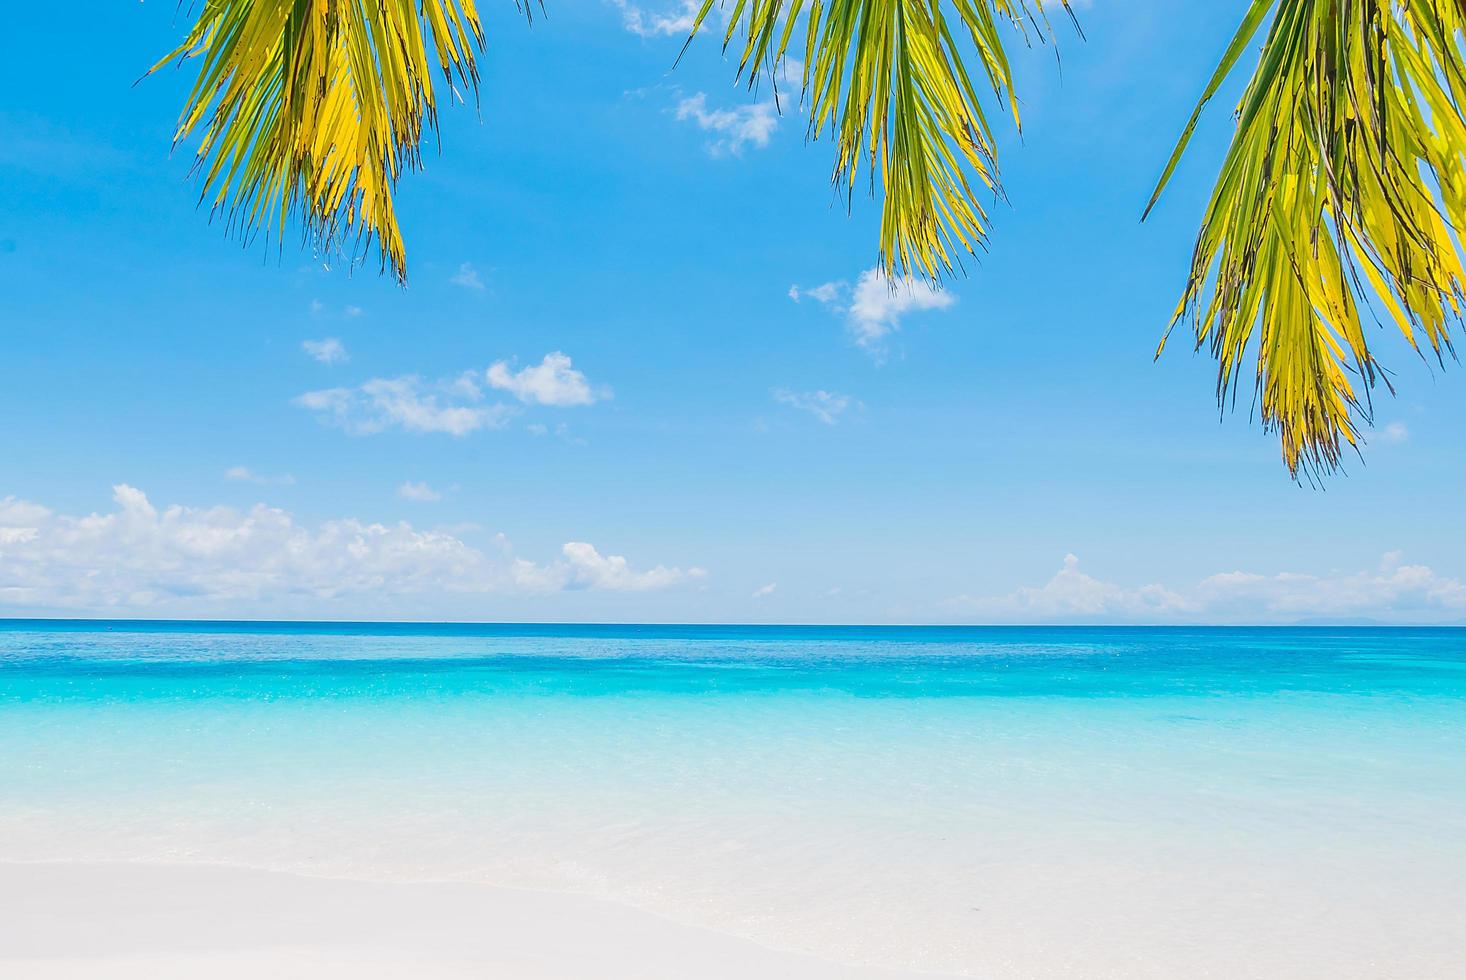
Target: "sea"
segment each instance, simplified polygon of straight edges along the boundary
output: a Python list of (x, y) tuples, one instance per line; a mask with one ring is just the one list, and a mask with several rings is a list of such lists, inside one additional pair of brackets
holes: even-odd
[(0, 862), (103, 861), (218, 864), (371, 880), (458, 881), (587, 894), (764, 943), (837, 960), (979, 977), (1102, 976), (1466, 977), (1466, 630), (1445, 628), (1231, 628), (548, 625), (0, 620)]

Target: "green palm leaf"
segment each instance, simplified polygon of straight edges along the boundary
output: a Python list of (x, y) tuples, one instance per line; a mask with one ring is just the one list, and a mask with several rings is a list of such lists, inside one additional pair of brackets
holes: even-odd
[(1225, 402), (1236, 394), (1256, 334), (1255, 386), (1263, 425), (1280, 436), (1284, 461), (1294, 475), (1335, 470), (1347, 448), (1360, 443), (1360, 423), (1370, 421), (1369, 391), (1386, 378), (1367, 340), (1366, 319), (1387, 318), (1422, 354), (1427, 346), (1437, 359), (1450, 348), (1450, 328), (1460, 320), (1465, 276), (1455, 238), (1466, 215), (1466, 124), (1462, 112), (1466, 81), (1462, 74), (1466, 5), (1462, 0), (1254, 0), (1176, 147), (1149, 205), (1153, 207), (1188, 144), (1200, 113), (1272, 12), (1258, 65), (1238, 107), (1236, 131), (1203, 220), (1175, 321), (1190, 317), (1198, 350), (1206, 346), (1219, 362), (1218, 395)]

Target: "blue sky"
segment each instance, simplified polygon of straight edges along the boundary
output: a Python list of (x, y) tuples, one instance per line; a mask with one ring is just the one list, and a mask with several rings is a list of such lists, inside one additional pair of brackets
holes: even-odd
[[(1229, 130), (1221, 99), (1166, 198), (1144, 226), (1137, 218), (1178, 130), (1246, 4), (1094, 0), (1080, 10), (1087, 41), (1060, 26), (1059, 47), (1014, 45), (1024, 133), (997, 115), (1008, 203), (995, 206), (990, 253), (939, 294), (861, 289), (875, 258), (876, 203), (858, 194), (849, 213), (829, 187), (829, 141), (807, 142), (798, 108), (737, 87), (712, 38), (700, 38), (678, 68), (677, 0), (557, 4), (528, 27), (509, 4), (488, 6), (481, 106), (444, 110), (440, 145), (398, 193), (411, 266), (409, 287), (297, 246), (243, 248), (197, 208), (188, 147), (170, 154), (171, 128), (191, 77), (187, 69), (133, 83), (186, 27), (174, 3), (101, 5), (71, 40), (63, 73), (47, 45), (15, 45), (0, 67), (0, 327), (6, 357), (0, 406), (0, 610), (5, 614), (656, 621), (1461, 621), (1466, 615), (1460, 499), (1465, 391), (1458, 367), (1431, 367), (1382, 329), (1377, 340), (1400, 394), (1379, 393), (1367, 457), (1319, 490), (1296, 486), (1244, 406), (1218, 421), (1212, 362), (1181, 340), (1157, 363), (1151, 357), (1182, 285), (1192, 236)], [(46, 12), (18, 9), (15, 36), (44, 35)]]

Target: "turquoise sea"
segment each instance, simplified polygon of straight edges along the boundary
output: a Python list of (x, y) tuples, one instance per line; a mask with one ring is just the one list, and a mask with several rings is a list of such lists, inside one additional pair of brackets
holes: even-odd
[(0, 621), (0, 860), (199, 861), (368, 878), (459, 879), (590, 893), (777, 945), (839, 958), (977, 975), (1466, 976), (1459, 912), (1466, 900), (1466, 630), (1335, 628), (1030, 628), (599, 626)]

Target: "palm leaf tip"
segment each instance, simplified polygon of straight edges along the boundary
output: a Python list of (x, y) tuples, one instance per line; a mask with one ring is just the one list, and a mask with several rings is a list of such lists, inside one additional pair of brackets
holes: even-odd
[(405, 282), (406, 256), (395, 207), (395, 186), (402, 172), (419, 166), (423, 130), (437, 123), (433, 71), (477, 91), (476, 53), (484, 38), (473, 0), (206, 0), (185, 41), (152, 69), (176, 60), (197, 63), (200, 70), (178, 122), (175, 143), (199, 132), (195, 172), (201, 182), (201, 201), (227, 216), (229, 228), (248, 239), (261, 230), (283, 239), (291, 218), (300, 220), (305, 237), (325, 253), (377, 246), (383, 267)]
[[(1279, 437), (1284, 462), (1295, 478), (1335, 471), (1370, 419), (1370, 390), (1386, 377), (1369, 345), (1367, 325), (1388, 320), (1422, 354), (1428, 349), (1440, 360), (1451, 348), (1451, 329), (1460, 322), (1466, 278), (1455, 236), (1466, 216), (1466, 123), (1463, 119), (1466, 5), (1425, 0), (1254, 0), (1201, 100), (1205, 105), (1271, 13), (1257, 68), (1241, 98), (1234, 135), (1202, 221), (1178, 315), (1192, 323), (1198, 348), (1206, 346), (1219, 363), (1218, 391), (1224, 402), (1255, 357), (1253, 372), (1263, 427)], [(1194, 130), (1199, 104), (1155, 192), (1159, 196)]]
[[(1038, 0), (1032, 9), (1022, 0), (768, 0), (756, 3), (734, 0), (729, 11), (723, 46), (737, 54), (740, 74), (751, 81), (781, 64), (798, 34), (803, 36), (804, 81), (801, 104), (808, 108), (808, 136), (830, 135), (835, 143), (834, 185), (847, 196), (864, 179), (883, 193), (879, 246), (880, 264), (894, 282), (914, 273), (935, 281), (985, 244), (989, 218), (982, 198), (1001, 194), (994, 137), (973, 76), (1019, 119), (1010, 66), (1001, 38), (1001, 24), (1048, 33), (1047, 14), (1069, 7), (1063, 0)], [(695, 36), (717, 1), (704, 0), (691, 31)]]

